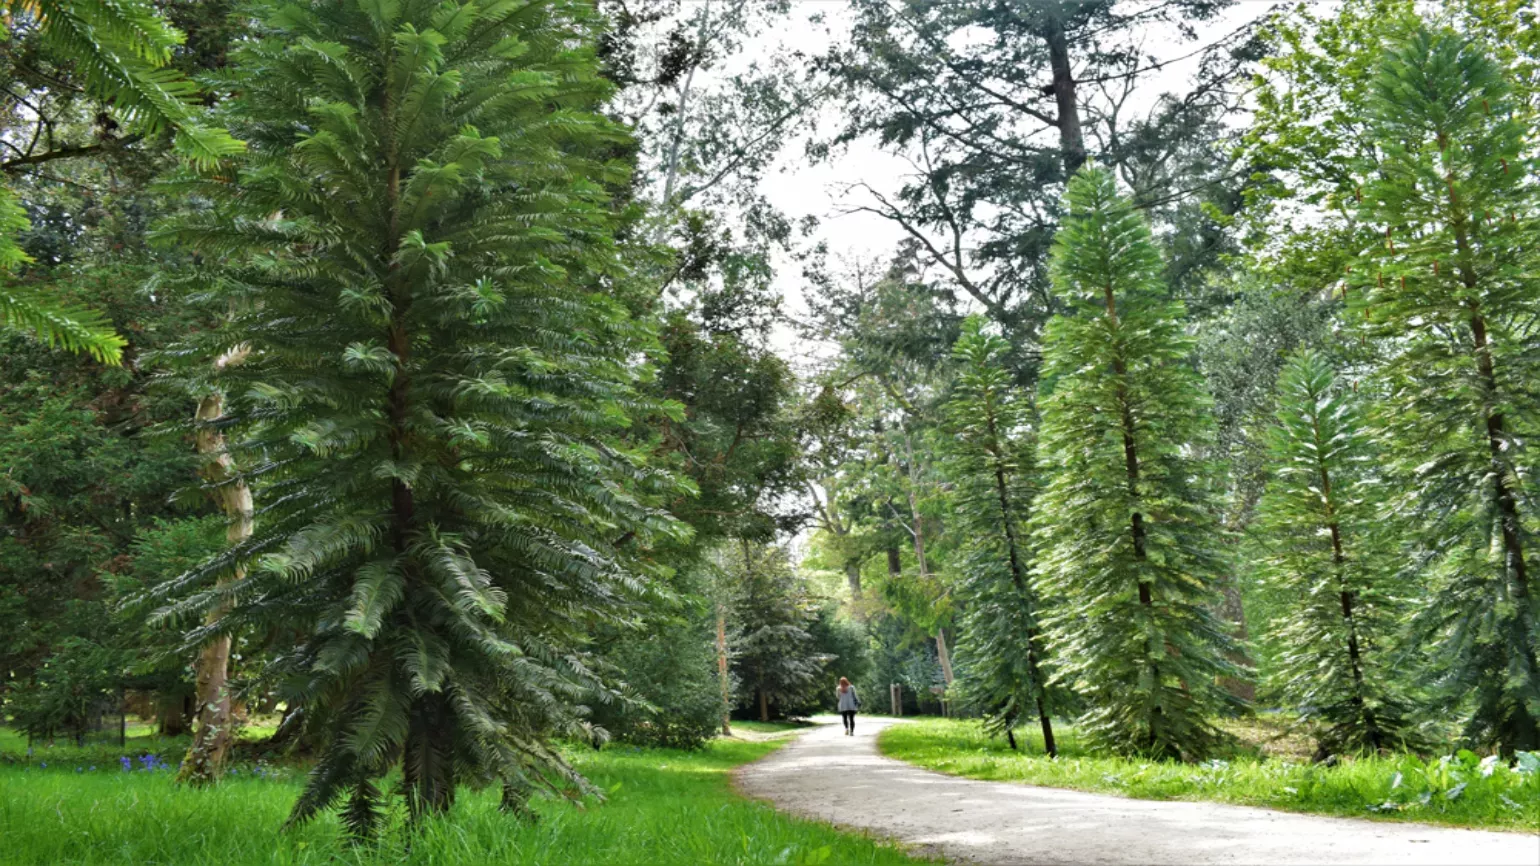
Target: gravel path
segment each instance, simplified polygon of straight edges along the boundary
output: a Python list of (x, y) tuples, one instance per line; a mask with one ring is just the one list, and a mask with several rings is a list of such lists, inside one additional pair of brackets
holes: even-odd
[(771, 755), (740, 770), (736, 782), (744, 794), (768, 801), (785, 811), (898, 840), (920, 853), (939, 855), (950, 861), (995, 864), (1361, 864), (1507, 864), (1540, 866), (1540, 836), (1307, 816), (1255, 808), (1205, 803), (1147, 801), (1009, 783), (969, 780), (936, 773), (878, 755), (875, 734), (896, 720), (860, 716), (857, 737), (845, 737), (834, 716)]

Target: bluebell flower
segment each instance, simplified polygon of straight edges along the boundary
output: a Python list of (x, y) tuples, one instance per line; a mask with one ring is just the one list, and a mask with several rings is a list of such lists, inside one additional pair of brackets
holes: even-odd
[(120, 759), (121, 766), (124, 771), (132, 771), (132, 760), (127, 756), (122, 756)]
[(44, 762), (40, 762), (40, 767), (43, 768), (47, 768), (47, 764), (45, 760)]

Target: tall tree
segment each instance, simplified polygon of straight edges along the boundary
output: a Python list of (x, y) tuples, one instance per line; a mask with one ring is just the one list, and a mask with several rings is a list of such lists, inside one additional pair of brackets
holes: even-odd
[[(241, 46), (224, 106), (251, 153), (213, 173), (189, 168), (177, 188), (218, 205), (167, 225), (162, 236), (199, 252), (202, 262), (177, 278), (205, 287), (252, 349), (245, 362), (220, 369), (233, 452), (262, 456), (243, 476), (268, 503), (250, 540), (164, 587), (172, 617), (229, 605), (217, 623), (190, 631), (194, 644), (265, 623), (299, 636), (283, 666), (321, 755), (290, 820), (304, 821), (346, 795), (343, 825), (360, 836), (379, 828), (387, 801), (378, 781), (397, 766), (411, 819), (450, 809), (459, 783), (501, 783), (505, 807), (522, 812), (531, 788), (583, 785), (550, 744), (551, 735), (583, 728), (573, 696), (601, 692), (580, 651), (590, 627), (622, 619), (627, 600), (650, 583), (636, 554), (678, 526), (648, 502), (676, 489), (621, 442), (631, 418), (660, 408), (637, 393), (649, 369), (635, 360), (656, 344), (606, 292), (626, 277), (612, 235), (616, 221), (605, 186), (624, 180), (624, 167), (604, 160), (624, 134), (592, 112), (609, 90), (595, 73), (595, 20), (586, 4), (564, 2), (380, 4), (327, 0), (274, 5), (255, 38)], [(208, 361), (229, 348), (213, 333), (177, 355), (200, 362), (192, 386), (204, 393)], [(254, 566), (244, 581), (217, 582), (245, 564)]]
[(965, 607), (959, 656), (967, 662), (963, 678), (966, 697), (984, 708), (986, 729), (1004, 734), (1015, 748), (1014, 728), (1025, 719), (1037, 716), (1048, 755), (1057, 754), (1045, 670), (1046, 643), (1040, 622), (1041, 605), (1031, 581), (1032, 558), (1027, 526), (1033, 490), (1034, 444), (1030, 401), (1013, 382), (1006, 361), (1010, 346), (1003, 337), (984, 331), (982, 319), (972, 319), (953, 351), (959, 369), (946, 410), (947, 475), (955, 488), (956, 530), (967, 539), (960, 566)]
[(1370, 105), (1373, 136), (1384, 156), (1364, 179), (1360, 219), (1384, 234), (1356, 271), (1353, 299), (1372, 334), (1382, 338), (1386, 436), (1407, 475), (1434, 590), (1421, 620), (1423, 639), (1438, 646), (1439, 677), (1451, 701), (1469, 708), (1466, 736), (1505, 751), (1540, 748), (1540, 616), (1533, 586), (1540, 505), (1533, 493), (1534, 456), (1529, 444), (1540, 431), (1540, 401), (1531, 384), (1540, 380), (1540, 214), (1534, 186), (1533, 123), (1524, 123), (1500, 69), (1482, 50), (1452, 31), (1422, 28), (1388, 52), (1375, 80)]
[(1226, 565), (1208, 469), (1194, 458), (1194, 450), (1211, 435), (1207, 398), (1188, 360), (1193, 342), (1182, 332), (1182, 304), (1167, 299), (1161, 281), (1161, 261), (1147, 225), (1105, 170), (1088, 166), (1073, 179), (1066, 195), (1066, 217), (1054, 247), (1054, 284), (1068, 312), (1052, 319), (1045, 333), (1040, 452), (1044, 483), (1033, 522), (1041, 550), (1037, 574), (1039, 592), (1056, 604), (1048, 623), (1059, 673), (1089, 705), (1081, 729), (1095, 743), (1122, 751), (1191, 759), (1205, 754), (1225, 739), (1211, 718), (1239, 702), (1217, 685), (1218, 678), (1239, 673), (1227, 657), (1233, 642), (1212, 609)]
[[(1230, 212), (1239, 204), (1229, 193), (1247, 175), (1225, 154), (1222, 120), (1236, 100), (1227, 83), (1242, 73), (1255, 54), (1245, 27), (1190, 50), (1169, 46), (1194, 38), (1196, 24), (1214, 19), (1229, 3), (1224, 0), (1044, 0), (1002, 3), (989, 0), (857, 0), (849, 43), (832, 52), (828, 62), (844, 88), (848, 117), (833, 144), (872, 139), (905, 157), (914, 168), (896, 192), (858, 184), (852, 207), (884, 217), (914, 241), (947, 290), (969, 297), (1018, 342), (1032, 347), (1054, 304), (1048, 278), (1048, 254), (1058, 222), (1064, 183), (1091, 155), (1122, 176), (1137, 201), (1161, 219), (1187, 222), (1176, 244), (1191, 255), (1171, 260), (1185, 283), (1197, 283), (1225, 242), (1203, 204)], [(1178, 55), (1207, 54), (1196, 79), (1185, 93), (1155, 94), (1150, 78)], [(1154, 55), (1144, 37), (1157, 27), (1169, 35)], [(1030, 379), (1035, 363), (1021, 371)]]
[(1337, 383), (1333, 370), (1320, 354), (1306, 350), (1295, 353), (1279, 377), (1279, 408), (1269, 450), (1275, 475), (1259, 506), (1266, 586), (1282, 610), (1266, 638), (1274, 649), (1270, 675), (1275, 690), (1308, 721), (1318, 725), (1318, 757), (1363, 749), (1375, 751), (1407, 747), (1411, 711), (1391, 657), (1405, 607), (1396, 593), (1394, 536), (1386, 531), (1386, 503), (1393, 499), (1375, 477), (1376, 455), (1366, 421), (1351, 392)]
[(810, 629), (817, 616), (817, 606), (805, 583), (779, 546), (740, 542), (722, 559), (722, 566), (734, 574), (735, 597), (731, 601), (735, 620), (740, 630), (733, 665), (744, 690), (744, 698), (762, 721), (770, 721), (772, 708), (782, 710), (802, 703), (822, 670), (823, 657), (816, 651)]

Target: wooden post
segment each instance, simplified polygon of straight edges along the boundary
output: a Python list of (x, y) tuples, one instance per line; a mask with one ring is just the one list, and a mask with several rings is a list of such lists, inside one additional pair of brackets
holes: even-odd
[(892, 714), (897, 717), (902, 715), (902, 688), (900, 684), (894, 683), (890, 685), (890, 701)]

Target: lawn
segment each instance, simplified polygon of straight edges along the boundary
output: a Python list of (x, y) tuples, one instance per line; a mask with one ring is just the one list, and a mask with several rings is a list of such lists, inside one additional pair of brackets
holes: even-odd
[(1519, 771), (1494, 758), (1484, 760), (1468, 752), (1424, 762), (1413, 756), (1348, 759), (1332, 768), (1249, 748), (1227, 758), (1194, 765), (1089, 755), (1071, 726), (1055, 726), (1060, 757), (1052, 760), (1043, 755), (1041, 736), (1035, 729), (1016, 732), (1022, 751), (1013, 752), (1003, 740), (984, 736), (977, 721), (926, 719), (887, 728), (879, 737), (879, 747), (885, 755), (952, 775), (1114, 794), (1143, 799), (1212, 801), (1348, 817), (1410, 820), (1466, 827), (1534, 832), (1540, 829), (1540, 754), (1521, 758)]
[[(727, 775), (734, 767), (772, 752), (779, 743), (718, 740), (697, 753), (612, 746), (601, 751), (573, 750), (573, 760), (608, 796), (580, 807), (549, 800), (537, 801), (538, 823), (522, 825), (497, 811), (497, 792), (464, 790), (449, 817), (428, 821), (408, 847), (398, 826), (378, 846), (355, 848), (341, 842), (336, 821), (330, 818), (283, 833), (279, 829), (303, 782), (301, 769), (245, 765), (211, 791), (193, 791), (174, 786), (171, 767), (142, 758), (151, 739), (132, 740), (129, 770), (116, 754), (97, 755), (62, 747), (35, 755), (30, 764), (0, 763), (0, 863), (143, 864), (422, 864), (650, 864), (868, 864), (886, 866), (918, 863), (893, 847), (816, 823), (787, 817), (732, 793)], [(77, 765), (73, 758), (104, 757), (109, 760)], [(160, 756), (175, 762), (180, 750)], [(5, 744), (13, 761), (20, 757)]]

